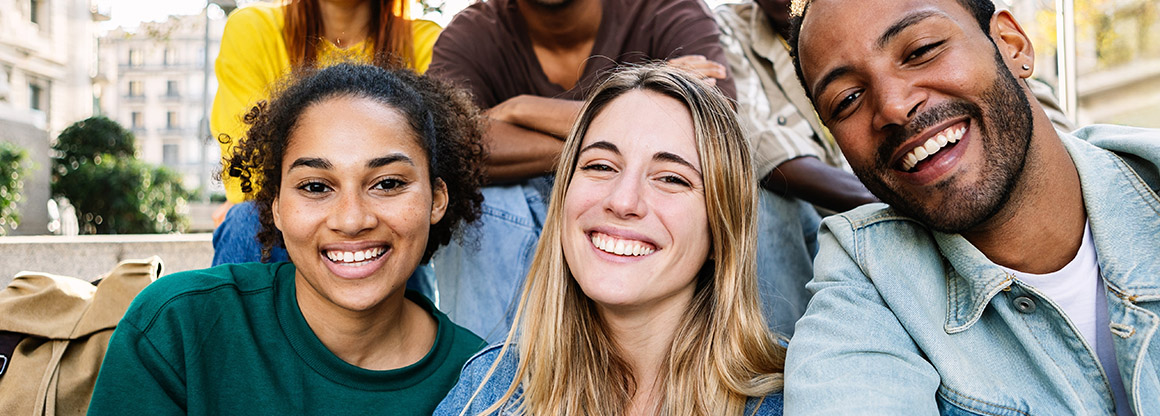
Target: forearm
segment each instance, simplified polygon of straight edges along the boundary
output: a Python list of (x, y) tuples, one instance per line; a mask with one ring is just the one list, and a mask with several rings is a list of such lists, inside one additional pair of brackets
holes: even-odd
[(528, 95), (520, 95), (507, 100), (487, 111), (488, 117), (520, 127), (561, 139), (566, 137), (579, 115), (583, 102), (577, 101)]
[(864, 204), (879, 201), (865, 187), (856, 176), (845, 171), (828, 165), (813, 156), (798, 157), (784, 162), (763, 178), (761, 183), (764, 188), (779, 194), (798, 198), (824, 208), (838, 212), (842, 212)]
[(525, 179), (550, 173), (554, 171), (556, 163), (563, 148), (563, 142), (546, 134), (498, 120), (489, 120), (484, 140), (489, 152), (485, 165), (490, 183), (500, 183)]

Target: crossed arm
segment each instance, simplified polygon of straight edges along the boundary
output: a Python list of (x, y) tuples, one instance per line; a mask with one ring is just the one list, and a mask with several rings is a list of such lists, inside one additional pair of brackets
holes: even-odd
[[(489, 179), (492, 183), (501, 183), (525, 179), (553, 172), (563, 147), (563, 142), (579, 115), (583, 103), (579, 101), (544, 97), (525, 94), (510, 98), (484, 112), (488, 122), (484, 137), (489, 154), (486, 166)], [(711, 83), (718, 79), (723, 79), (728, 75), (723, 65), (699, 55), (688, 55), (670, 60), (668, 64), (693, 72)]]

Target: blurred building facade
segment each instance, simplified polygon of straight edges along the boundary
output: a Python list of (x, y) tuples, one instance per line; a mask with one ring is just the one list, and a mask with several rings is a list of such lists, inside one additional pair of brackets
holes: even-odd
[[(219, 169), (220, 151), (217, 142), (206, 142), (208, 135), (202, 125), (208, 104), (204, 97), (211, 101), (218, 85), (213, 72), (213, 60), (217, 56), (225, 18), (207, 19), (204, 11), (201, 15), (171, 16), (167, 21), (142, 23), (138, 28), (117, 28), (101, 37), (99, 43), (99, 103), (102, 114), (119, 122), (135, 134), (141, 159), (146, 162), (165, 166), (180, 173), (186, 188), (192, 190), (206, 186), (203, 191), (220, 192), (221, 185), (208, 177)], [(208, 25), (209, 68), (206, 67), (207, 21)]]
[(93, 114), (93, 78), (95, 61), (97, 22), (108, 18), (93, 10), (89, 0), (0, 0), (0, 140), (14, 143), (29, 152), (32, 171), (24, 180), (23, 198), (20, 207), (22, 220), (19, 228), (9, 231), (10, 235), (47, 234), (50, 170), (51, 166), (49, 150), (52, 139), (66, 127)]

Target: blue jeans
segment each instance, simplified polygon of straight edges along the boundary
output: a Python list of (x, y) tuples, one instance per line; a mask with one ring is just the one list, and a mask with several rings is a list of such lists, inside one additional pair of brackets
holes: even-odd
[(433, 259), (440, 299), (438, 306), (453, 322), (470, 330), (491, 343), (503, 340), (512, 324), (516, 305), (547, 213), (547, 205), (553, 181), (549, 175), (503, 186), (488, 186), (481, 189), (484, 196), (481, 218), (465, 230), (463, 242), (456, 239), (436, 252)]
[[(230, 263), (261, 262), (261, 245), (257, 239), (260, 224), (256, 205), (250, 200), (231, 207), (222, 223), (214, 230), (212, 240), (214, 249), (213, 266)], [(432, 300), (436, 300), (433, 271), (429, 263), (419, 266), (406, 283), (408, 289), (417, 291)], [(266, 262), (280, 262), (291, 261), (286, 250), (281, 247), (272, 247), (271, 258)]]
[(759, 192), (760, 198), (760, 210), (758, 228), (758, 246), (757, 263), (758, 283), (763, 312), (771, 330), (787, 337), (793, 336), (794, 325), (804, 313), (811, 296), (804, 286), (813, 278), (813, 260), (818, 251), (817, 234), (821, 218), (812, 205), (799, 199), (783, 197), (762, 188)]
[[(552, 180), (546, 176), (511, 185), (484, 187), (483, 216), (467, 230), (465, 242), (455, 241), (439, 250), (433, 258), (440, 298), (439, 307), (456, 323), (476, 333), (490, 343), (502, 342), (513, 322), (514, 312), (546, 215)], [(812, 260), (817, 251), (816, 233), (821, 218), (810, 204), (762, 190), (759, 226), (758, 283), (764, 314), (771, 329), (786, 336), (792, 335), (794, 325), (804, 312), (810, 296), (804, 286), (812, 277)]]

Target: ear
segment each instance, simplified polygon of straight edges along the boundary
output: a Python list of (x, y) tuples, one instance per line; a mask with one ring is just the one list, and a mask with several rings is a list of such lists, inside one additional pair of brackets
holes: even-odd
[(279, 230), (283, 229), (281, 225), (279, 205), (280, 196), (276, 196), (271, 204), (271, 211), (275, 227)]
[(448, 193), (446, 183), (440, 178), (436, 178), (433, 183), (432, 202), (430, 222), (433, 225), (439, 222), (445, 214), (448, 203)]
[(1021, 78), (1029, 78), (1034, 70), (1035, 53), (1030, 39), (1008, 10), (999, 10), (993, 17), (991, 23), (991, 36), (1000, 54), (1011, 73)]

